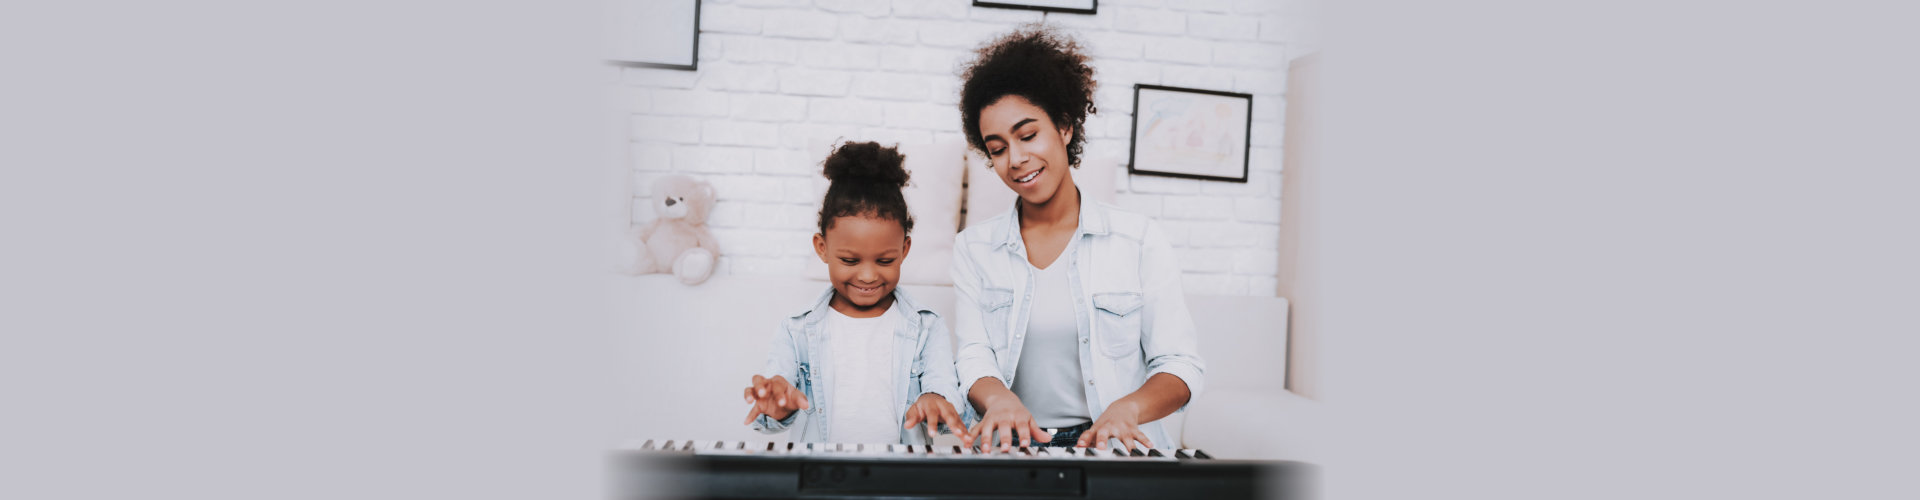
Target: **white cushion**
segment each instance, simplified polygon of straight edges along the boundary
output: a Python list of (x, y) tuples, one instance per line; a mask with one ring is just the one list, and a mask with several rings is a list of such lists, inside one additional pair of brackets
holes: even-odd
[[(915, 222), (910, 253), (902, 265), (901, 283), (917, 285), (951, 285), (949, 268), (953, 252), (954, 235), (958, 233), (964, 174), (965, 144), (956, 140), (922, 144), (902, 144), (897, 147), (906, 158), (905, 167), (910, 173), (910, 183), (901, 191)], [(823, 281), (828, 279), (826, 264), (812, 258), (806, 277)]]
[[(1016, 196), (987, 166), (984, 157), (969, 148), (967, 152), (966, 169), (967, 182), (965, 227), (970, 227), (1012, 209)], [(1121, 166), (1117, 160), (1108, 156), (1083, 156), (1081, 167), (1072, 170), (1073, 179), (1083, 195), (1089, 199), (1107, 203), (1114, 203), (1116, 191), (1116, 179)]]

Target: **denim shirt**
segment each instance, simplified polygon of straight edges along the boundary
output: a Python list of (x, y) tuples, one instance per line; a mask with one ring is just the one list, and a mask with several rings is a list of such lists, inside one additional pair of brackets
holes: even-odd
[[(828, 333), (824, 326), (834, 291), (830, 286), (809, 309), (783, 320), (773, 340), (766, 364), (759, 374), (765, 377), (783, 376), (808, 398), (810, 408), (797, 411), (780, 421), (761, 414), (749, 426), (765, 434), (797, 429), (791, 440), (797, 442), (832, 442), (831, 413), (837, 409), (829, 406), (835, 373), (826, 350)], [(892, 373), (894, 391), (900, 403), (894, 410), (894, 422), (904, 423), (905, 413), (922, 394), (933, 393), (945, 398), (958, 409), (964, 406), (955, 375), (949, 331), (936, 313), (922, 306), (903, 290), (896, 288), (892, 293), (895, 299), (891, 306), (904, 318), (895, 327)], [(926, 444), (926, 424), (922, 423), (911, 429), (902, 429), (900, 444)]]
[[(1083, 198), (1075, 244), (1068, 246), (1076, 252), (1068, 268), (1080, 345), (1078, 353), (1090, 417), (1096, 419), (1111, 403), (1139, 389), (1152, 374), (1169, 373), (1181, 379), (1196, 398), (1204, 385), (1204, 365), (1197, 353), (1196, 331), (1181, 287), (1180, 270), (1170, 244), (1152, 219)], [(965, 230), (957, 238), (951, 272), (958, 298), (956, 309), (957, 371), (963, 392), (982, 378), (995, 377), (1011, 388), (1028, 325), (1034, 282), (1016, 211), (1009, 211)], [(1158, 421), (1140, 425), (1155, 445), (1164, 448), (1176, 445)], [(965, 421), (976, 421), (981, 414), (969, 404)]]

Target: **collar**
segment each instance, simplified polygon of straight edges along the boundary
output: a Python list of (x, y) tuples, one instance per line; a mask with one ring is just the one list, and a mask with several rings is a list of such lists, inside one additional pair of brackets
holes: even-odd
[[(1110, 233), (1109, 215), (1107, 207), (1100, 202), (1087, 200), (1082, 192), (1080, 199), (1079, 221), (1076, 236), (1093, 234), (1104, 235)], [(1020, 233), (1019, 197), (1013, 200), (1013, 209), (1007, 212), (1009, 221), (1005, 225), (995, 246), (1001, 248), (1017, 245), (1021, 240)]]
[[(900, 311), (909, 322), (917, 321), (918, 313), (933, 312), (913, 298), (905, 289), (897, 285), (892, 292), (895, 301), (890, 308)], [(831, 307), (830, 302), (834, 292), (834, 288), (830, 284), (812, 304), (809, 308), (793, 316), (794, 319), (805, 319), (808, 323), (817, 322), (828, 316), (827, 311)]]

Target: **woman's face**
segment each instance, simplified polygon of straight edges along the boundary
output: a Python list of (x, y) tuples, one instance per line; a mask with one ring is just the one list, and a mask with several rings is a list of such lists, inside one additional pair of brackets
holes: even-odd
[(1044, 205), (1064, 188), (1071, 189), (1072, 185), (1066, 147), (1072, 138), (1072, 129), (1056, 126), (1045, 111), (1025, 98), (1010, 94), (981, 109), (979, 126), (982, 140), (994, 172), (1028, 205)]

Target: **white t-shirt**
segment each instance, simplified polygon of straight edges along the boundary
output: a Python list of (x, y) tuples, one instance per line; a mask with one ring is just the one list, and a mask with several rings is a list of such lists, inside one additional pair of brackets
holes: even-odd
[(1074, 244), (1070, 243), (1060, 256), (1045, 269), (1030, 267), (1034, 276), (1032, 305), (1028, 326), (1011, 388), (1029, 410), (1037, 424), (1046, 428), (1070, 427), (1089, 422), (1090, 417), (1079, 359), (1079, 332), (1068, 270), (1074, 258)]
[(834, 375), (829, 416), (830, 434), (834, 442), (854, 444), (896, 444), (900, 442), (903, 422), (895, 403), (892, 365), (894, 360), (893, 335), (902, 317), (890, 307), (888, 311), (875, 318), (852, 318), (832, 309), (826, 324), (827, 345)]

